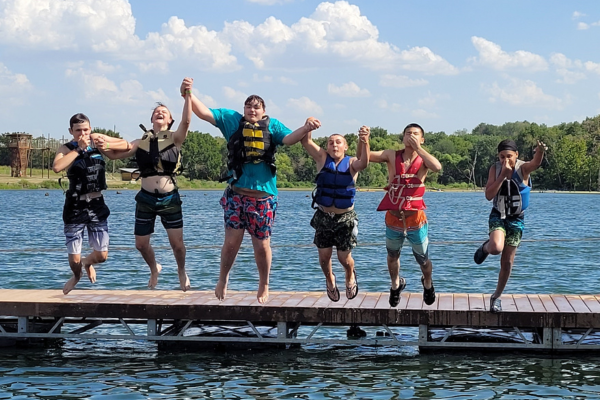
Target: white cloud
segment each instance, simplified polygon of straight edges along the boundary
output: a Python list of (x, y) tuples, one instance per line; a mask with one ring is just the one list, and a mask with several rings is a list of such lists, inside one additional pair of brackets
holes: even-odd
[(590, 28), (589, 24), (583, 22), (579, 22), (577, 25), (577, 29), (580, 30), (586, 30)]
[(143, 105), (147, 104), (149, 99), (155, 102), (170, 102), (169, 98), (161, 88), (154, 90), (145, 90), (142, 84), (138, 81), (134, 79), (129, 79), (118, 83), (108, 78), (102, 71), (96, 70), (97, 64), (94, 64), (89, 70), (84, 67), (70, 68), (65, 71), (65, 76), (82, 87), (80, 91), (87, 100), (100, 100), (106, 103), (120, 105), (124, 104), (133, 105)]
[(147, 63), (147, 60), (191, 60), (197, 68), (224, 71), (239, 68), (236, 58), (230, 54), (230, 44), (223, 42), (215, 31), (210, 31), (204, 26), (186, 27), (184, 21), (176, 17), (171, 17), (162, 27), (162, 32), (150, 32), (144, 40), (135, 35), (135, 19), (132, 14), (131, 6), (127, 0), (2, 0), (0, 10), (0, 43), (17, 48), (21, 51), (69, 51), (108, 54), (115, 59), (132, 61), (144, 72), (150, 69), (168, 73), (167, 61), (154, 61)]
[(589, 61), (584, 63), (585, 69), (588, 71), (600, 74), (600, 64)]
[(248, 97), (248, 95), (240, 91), (238, 91), (230, 87), (226, 86), (224, 87), (223, 88), (223, 92), (226, 98), (242, 105), (243, 105), (245, 101)]
[(459, 71), (440, 56), (435, 54), (428, 47), (415, 47), (401, 52), (396, 46), (380, 41), (378, 29), (365, 16), (361, 15), (359, 8), (344, 1), (320, 3), (310, 17), (304, 17), (290, 26), (273, 17), (266, 18), (265, 22), (255, 27), (246, 21), (237, 21), (226, 23), (222, 33), (222, 37), (244, 52), (245, 56), (258, 68), (264, 69), (277, 67), (286, 68), (309, 68), (350, 62), (371, 69), (398, 69), (412, 70), (430, 74), (455, 74)]
[(470, 60), (476, 64), (489, 67), (498, 70), (503, 70), (511, 68), (521, 68), (530, 71), (535, 71), (546, 70), (548, 66), (544, 58), (536, 54), (529, 52), (520, 50), (512, 53), (508, 53), (502, 50), (500, 46), (492, 42), (480, 37), (473, 36), (471, 40), (474, 46), (479, 53), (479, 56)]
[(435, 113), (430, 112), (423, 109), (416, 109), (411, 112), (412, 117), (427, 119), (435, 119), (439, 118), (439, 115)]
[(424, 79), (412, 79), (406, 76), (401, 75), (385, 74), (380, 77), (379, 85), (385, 87), (391, 87), (400, 88), (422, 86), (427, 85), (428, 81)]
[(57, 50), (90, 49), (94, 51), (108, 51), (120, 48), (125, 44), (133, 45), (135, 25), (135, 19), (132, 14), (130, 4), (125, 0), (65, 0), (61, 1), (45, 0), (3, 0), (3, 5), (0, 9), (0, 42), (20, 47), (26, 49)]
[(216, 108), (217, 106), (217, 102), (210, 96), (199, 93), (197, 89), (193, 88), (192, 90), (195, 96), (205, 105), (210, 108)]
[(423, 107), (432, 107), (436, 105), (439, 100), (445, 100), (449, 98), (449, 96), (444, 94), (434, 94), (428, 93), (428, 95), (419, 99), (417, 102), (417, 104)]
[(556, 68), (556, 73), (563, 78), (558, 80), (559, 83), (573, 84), (578, 82), (578, 81), (586, 78), (586, 74), (580, 71), (583, 69), (583, 63), (579, 60), (574, 61), (569, 59), (563, 54), (559, 53), (555, 53), (550, 57), (550, 61)]
[(4, 113), (6, 108), (9, 108), (8, 105), (15, 106), (19, 106), (24, 104), (27, 96), (33, 92), (33, 86), (30, 82), (25, 74), (15, 73), (11, 71), (0, 61), (0, 96), (3, 100), (4, 107), (0, 107), (0, 112)]
[(586, 16), (586, 14), (576, 11), (574, 11), (572, 15), (572, 19), (577, 19), (581, 17)]
[(564, 105), (564, 101), (556, 97), (544, 93), (542, 89), (537, 86), (533, 81), (527, 80), (523, 80), (512, 78), (507, 78), (509, 81), (508, 85), (502, 87), (496, 82), (489, 87), (483, 87), (490, 95), (489, 101), (493, 103), (498, 101), (510, 104), (516, 106), (528, 106), (545, 108), (559, 110), (563, 109)]
[(302, 111), (311, 114), (322, 115), (323, 113), (322, 107), (312, 100), (304, 96), (296, 99), (292, 98), (288, 99), (287, 103), (287, 107), (296, 110)]
[(366, 97), (370, 96), (370, 92), (366, 89), (362, 89), (355, 83), (351, 81), (340, 86), (336, 86), (333, 84), (328, 84), (328, 93), (342, 97)]

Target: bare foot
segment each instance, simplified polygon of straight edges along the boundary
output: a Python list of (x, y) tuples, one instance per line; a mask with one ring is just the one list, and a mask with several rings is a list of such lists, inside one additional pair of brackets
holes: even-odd
[(191, 289), (190, 282), (188, 275), (184, 272), (183, 276), (180, 275), (182, 274), (179, 274), (180, 286), (183, 292), (187, 292), (186, 291)]
[(63, 294), (66, 295), (72, 290), (74, 289), (76, 285), (79, 281), (79, 278), (77, 278), (73, 275), (65, 284), (63, 288)]
[(259, 288), (257, 294), (257, 299), (260, 304), (264, 304), (268, 301), (269, 293), (269, 285), (267, 284), (265, 285), (259, 284)]
[(223, 281), (220, 278), (215, 289), (215, 296), (220, 300), (224, 300), (226, 296), (227, 292), (227, 280)]
[(91, 283), (96, 283), (96, 273), (95, 269), (93, 265), (84, 265), (84, 268), (86, 272)]
[(148, 284), (148, 288), (151, 289), (155, 289), (158, 283), (158, 277), (161, 271), (162, 271), (162, 267), (160, 264), (156, 263), (155, 271), (151, 269), (151, 275)]

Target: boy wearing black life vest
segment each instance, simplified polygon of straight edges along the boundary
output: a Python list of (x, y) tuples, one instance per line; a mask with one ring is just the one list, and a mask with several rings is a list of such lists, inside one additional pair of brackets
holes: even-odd
[(170, 111), (164, 104), (160, 103), (154, 108), (151, 117), (152, 129), (147, 130), (141, 125), (144, 132), (142, 138), (132, 141), (130, 150), (119, 153), (119, 158), (127, 158), (135, 155), (141, 181), (141, 189), (136, 196), (136, 208), (134, 234), (136, 247), (148, 265), (151, 273), (147, 288), (153, 289), (157, 286), (162, 267), (158, 262), (150, 239), (154, 231), (156, 218), (160, 217), (162, 224), (166, 231), (178, 268), (178, 276), (181, 290), (185, 292), (191, 288), (190, 280), (186, 272), (185, 264), (186, 250), (183, 237), (183, 222), (182, 203), (176, 183), (176, 177), (181, 171), (180, 155), (182, 146), (187, 136), (192, 114), (192, 110), (190, 98), (193, 82), (192, 78), (185, 78), (182, 92), (184, 102), (181, 121), (175, 131), (170, 130), (175, 120)]
[[(267, 302), (269, 294), (269, 279), (272, 257), (270, 243), (271, 230), (275, 215), (277, 204), (276, 172), (274, 154), (278, 145), (291, 145), (297, 143), (310, 131), (319, 128), (320, 122), (312, 118), (293, 132), (279, 121), (266, 115), (264, 99), (256, 95), (249, 96), (245, 102), (243, 115), (233, 110), (223, 108), (210, 109), (192, 94), (193, 112), (201, 119), (210, 123), (218, 128), (228, 142), (228, 174), (221, 179), (229, 183), (220, 202), (224, 211), (225, 233), (224, 243), (221, 251), (220, 274), (215, 290), (215, 296), (222, 301), (226, 296), (229, 273), (238, 254), (246, 229), (251, 236), (255, 259), (259, 273), (258, 302), (262, 304)], [(181, 91), (185, 90), (183, 81)]]
[(517, 248), (520, 244), (524, 228), (524, 212), (529, 204), (529, 194), (531, 190), (531, 183), (530, 174), (541, 165), (546, 147), (542, 142), (538, 141), (533, 160), (526, 162), (518, 159), (518, 150), (515, 142), (508, 139), (501, 142), (498, 146), (498, 161), (490, 167), (485, 191), (485, 195), (488, 200), (493, 200), (493, 207), (489, 217), (489, 238), (477, 250), (474, 255), (474, 262), (481, 265), (489, 254), (497, 255), (501, 253), (501, 266), (496, 289), (490, 299), (490, 311), (494, 313), (502, 311), (500, 297), (510, 276)]
[(426, 207), (423, 198), (425, 191), (424, 183), (429, 171), (439, 172), (442, 167), (439, 161), (422, 147), (424, 140), (424, 132), (421, 126), (417, 124), (410, 124), (403, 130), (403, 139), (404, 149), (397, 151), (390, 149), (371, 153), (370, 162), (386, 162), (388, 170), (388, 181), (387, 192), (377, 210), (385, 211), (387, 260), (391, 283), (389, 302), (392, 307), (396, 307), (399, 303), (402, 290), (406, 287), (406, 280), (400, 276), (400, 257), (401, 249), (405, 239), (411, 244), (413, 254), (422, 271), (423, 301), (428, 305), (433, 304), (436, 298), (432, 277), (432, 263), (429, 257), (428, 234), (428, 224), (425, 212)]
[[(95, 264), (103, 263), (107, 258), (109, 241), (107, 219), (110, 212), (104, 201), (102, 191), (107, 188), (105, 176), (105, 163), (102, 154), (114, 159), (114, 154), (108, 147), (107, 143), (113, 144), (113, 148), (126, 148), (127, 143), (124, 139), (111, 138), (101, 134), (91, 133), (91, 127), (88, 117), (83, 114), (79, 113), (71, 117), (69, 131), (73, 136), (73, 140), (61, 146), (57, 151), (53, 164), (53, 172), (58, 173), (66, 169), (69, 183), (63, 210), (64, 230), (68, 252), (69, 262), (73, 275), (64, 285), (62, 292), (66, 295), (74, 288), (81, 278), (82, 269), (86, 271), (91, 283), (95, 283), (96, 277)], [(93, 252), (82, 258), (81, 254), (84, 231), (87, 227), (89, 245), (93, 248)]]
[(358, 220), (354, 207), (354, 199), (356, 191), (355, 184), (359, 172), (368, 166), (370, 150), (369, 143), (370, 127), (362, 126), (359, 130), (359, 157), (350, 157), (344, 153), (349, 149), (346, 140), (342, 135), (334, 134), (329, 137), (327, 143), (327, 151), (312, 141), (310, 133), (302, 139), (301, 143), (311, 157), (315, 160), (318, 173), (316, 179), (316, 188), (313, 194), (313, 206), (316, 210), (310, 224), (315, 230), (314, 243), (318, 250), (320, 265), (326, 279), (327, 296), (334, 302), (340, 301), (340, 294), (332, 267), (332, 252), (335, 245), (338, 259), (345, 270), (345, 277), (346, 297), (350, 300), (357, 296), (359, 288), (351, 251), (357, 245)]

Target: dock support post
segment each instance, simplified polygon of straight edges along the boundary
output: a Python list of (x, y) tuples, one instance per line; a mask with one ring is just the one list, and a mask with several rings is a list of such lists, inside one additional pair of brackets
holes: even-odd
[(552, 348), (553, 349), (559, 349), (563, 346), (562, 333), (562, 328), (558, 327), (559, 328), (552, 328), (553, 343)]
[(148, 319), (147, 324), (147, 336), (156, 336), (157, 334), (157, 324), (156, 319)]
[(428, 343), (429, 326), (424, 324), (420, 324), (419, 327), (419, 337), (418, 339), (419, 347), (427, 347)]
[(280, 339), (284, 339), (288, 338), (288, 323), (286, 322), (277, 322), (277, 338)]
[(28, 317), (18, 317), (18, 333), (27, 333), (28, 329)]

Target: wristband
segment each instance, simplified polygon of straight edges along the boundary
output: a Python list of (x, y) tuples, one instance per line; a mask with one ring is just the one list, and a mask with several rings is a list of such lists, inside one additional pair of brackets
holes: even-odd
[(109, 148), (110, 143), (108, 142), (106, 142), (106, 150), (110, 149)]

